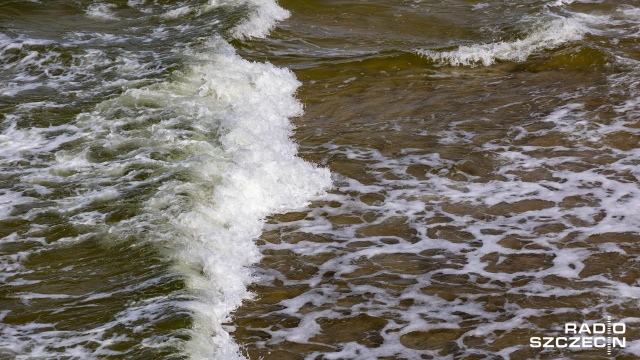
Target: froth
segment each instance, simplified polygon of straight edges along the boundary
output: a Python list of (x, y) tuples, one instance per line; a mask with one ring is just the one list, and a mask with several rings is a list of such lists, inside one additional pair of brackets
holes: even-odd
[[(58, 153), (56, 172), (73, 174), (77, 177), (101, 181), (100, 191), (86, 191), (82, 197), (71, 197), (62, 202), (68, 211), (78, 212), (96, 202), (115, 201), (138, 182), (122, 177), (124, 169), (149, 166), (173, 179), (152, 178), (147, 181), (158, 188), (144, 203), (144, 212), (109, 229), (109, 233), (116, 238), (144, 230), (153, 235), (146, 239), (167, 250), (165, 254), (176, 262), (175, 269), (185, 277), (193, 299), (179, 305), (194, 313), (195, 325), (187, 348), (193, 358), (240, 359), (238, 347), (221, 326), (232, 310), (251, 295), (245, 290), (252, 277), (248, 267), (261, 257), (252, 240), (260, 235), (264, 219), (269, 214), (302, 206), (331, 186), (329, 172), (297, 158), (297, 147), (290, 139), (293, 128), (288, 118), (302, 114), (302, 106), (293, 96), (299, 84), (292, 72), (268, 64), (254, 63), (241, 59), (230, 45), (221, 39), (216, 39), (197, 49), (186, 51), (186, 69), (171, 76), (173, 81), (125, 91), (121, 96), (99, 104), (94, 112), (81, 114), (77, 119), (89, 143), (119, 154), (117, 161), (96, 163), (87, 160), (88, 153), (80, 149)], [(69, 219), (76, 224), (99, 224), (102, 218), (99, 214), (85, 211)]]
[(235, 38), (244, 38), (263, 37), (275, 26), (276, 22), (281, 21), (289, 17), (290, 13), (281, 7), (273, 0), (249, 0), (248, 3), (252, 10), (253, 14), (233, 29), (232, 33)]
[(114, 4), (95, 3), (89, 6), (86, 11), (86, 15), (94, 19), (101, 20), (118, 20), (118, 19), (113, 10), (117, 6)]
[[(48, 234), (45, 225), (30, 225), (27, 235), (11, 234), (0, 239), (3, 243), (20, 245), (24, 250), (0, 258), (5, 284), (16, 287), (31, 283), (19, 276), (30, 271), (22, 262), (30, 255), (99, 240), (111, 247), (132, 240), (136, 247), (153, 247), (173, 266), (171, 275), (186, 283), (186, 288), (131, 304), (115, 316), (116, 320), (85, 331), (58, 332), (50, 322), (17, 323), (1, 327), (0, 345), (7, 345), (15, 356), (54, 356), (49, 349), (55, 345), (59, 356), (90, 358), (105, 355), (114, 344), (132, 341), (128, 334), (112, 338), (114, 327), (139, 332), (176, 313), (188, 313), (195, 326), (186, 330), (189, 340), (185, 345), (182, 334), (151, 336), (139, 347), (181, 349), (194, 359), (226, 359), (241, 358), (238, 346), (221, 326), (233, 309), (250, 296), (245, 286), (253, 279), (249, 267), (261, 257), (253, 241), (260, 234), (265, 216), (303, 206), (331, 186), (330, 172), (297, 158), (297, 146), (290, 138), (293, 128), (289, 118), (302, 114), (302, 106), (293, 95), (300, 84), (291, 71), (266, 63), (254, 63), (241, 59), (227, 42), (218, 36), (205, 44), (200, 37), (196, 45), (176, 44), (183, 51), (167, 62), (166, 55), (137, 49), (155, 40), (167, 38), (166, 32), (184, 32), (190, 25), (133, 28), (131, 33), (71, 32), (61, 36), (65, 44), (0, 37), (0, 47), (17, 49), (23, 59), (9, 63), (5, 69), (25, 76), (0, 90), (7, 96), (20, 96), (23, 90), (44, 85), (63, 90), (77, 90), (77, 94), (98, 99), (109, 93), (108, 99), (86, 108), (66, 125), (25, 126), (32, 112), (68, 106), (62, 101), (32, 101), (16, 107), (15, 114), (7, 115), (0, 139), (0, 164), (13, 175), (15, 189), (0, 191), (0, 214), (23, 221), (50, 216), (74, 230), (42, 240)], [(289, 13), (270, 1), (248, 3), (251, 13), (232, 30), (232, 36), (239, 38), (262, 36)], [(62, 291), (45, 294), (17, 289), (13, 292), (23, 301), (68, 300), (57, 312), (112, 296), (115, 292), (93, 293), (70, 297)], [(226, 5), (213, 1), (205, 7), (196, 9), (183, 4), (159, 18), (169, 20), (195, 13), (202, 13)], [(118, 20), (113, 4), (95, 3), (86, 10), (87, 16), (107, 21)], [(108, 219), (122, 206), (130, 212), (116, 220)], [(139, 284), (141, 288), (163, 278), (159, 269), (156, 278)], [(144, 6), (143, 2), (131, 0), (127, 5), (138, 8)], [(100, 343), (98, 350), (83, 346), (88, 342)], [(121, 292), (134, 294), (139, 288), (128, 287)], [(47, 76), (52, 65), (62, 69)], [(87, 76), (98, 72), (115, 76)]]
[(451, 51), (418, 50), (418, 53), (438, 63), (456, 66), (476, 66), (480, 64), (488, 67), (498, 61), (524, 61), (532, 54), (543, 50), (555, 48), (565, 43), (579, 40), (590, 30), (579, 22), (570, 18), (559, 18), (542, 25), (523, 39), (510, 42), (503, 41), (494, 43), (465, 46), (460, 46), (457, 50)]
[[(460, 101), (442, 116), (437, 105), (428, 105), (448, 125), (411, 123), (402, 135), (424, 132), (437, 139), (442, 149), (429, 144), (428, 150), (392, 147), (369, 148), (361, 142), (376, 144), (375, 136), (363, 131), (347, 138), (329, 139), (318, 151), (351, 177), (336, 175), (336, 189), (327, 202), (316, 204), (312, 209), (280, 218), (265, 229), (263, 252), (269, 254), (260, 273), (264, 294), (283, 296), (281, 301), (270, 299), (259, 303), (274, 309), (266, 316), (262, 307), (247, 318), (286, 319), (261, 326), (257, 321), (246, 327), (238, 320), (238, 336), (248, 339), (256, 353), (303, 350), (308, 358), (456, 358), (475, 354), (479, 357), (527, 357), (529, 328), (544, 334), (563, 319), (597, 319), (604, 314), (633, 312), (637, 305), (637, 276), (631, 273), (637, 254), (640, 190), (638, 186), (638, 64), (626, 60), (616, 63), (618, 73), (608, 76), (598, 73), (592, 85), (551, 89), (563, 80), (550, 81), (548, 88), (520, 85), (535, 82), (550, 74), (519, 72), (492, 95), (504, 96), (504, 102)], [(461, 84), (485, 90), (488, 82)], [(377, 122), (375, 116), (369, 120), (384, 130), (388, 119)], [(631, 346), (620, 353), (637, 354), (637, 346)], [(638, 318), (627, 318), (628, 323), (637, 326)], [(487, 123), (495, 121), (490, 130), (482, 129)], [(522, 105), (522, 112), (507, 110)], [(354, 146), (354, 138), (365, 139)]]
[[(200, 97), (211, 100), (216, 107), (229, 110), (219, 120), (220, 143), (228, 160), (222, 174), (215, 174), (221, 178), (210, 199), (197, 205), (194, 210), (179, 216), (179, 225), (189, 228), (194, 238), (188, 249), (180, 255), (183, 261), (202, 269), (209, 282), (203, 283), (197, 274), (191, 274), (193, 287), (205, 292), (201, 298), (207, 306), (193, 305), (202, 320), (201, 327), (211, 328), (216, 334), (213, 342), (220, 351), (219, 358), (227, 358), (236, 346), (221, 327), (221, 322), (248, 294), (245, 289), (251, 275), (243, 268), (258, 260), (259, 256), (252, 240), (260, 234), (264, 217), (271, 213), (301, 206), (331, 185), (327, 169), (318, 169), (296, 157), (296, 147), (289, 139), (292, 128), (287, 118), (301, 113), (301, 106), (292, 95), (299, 84), (292, 73), (269, 64), (252, 63), (239, 58), (228, 45), (218, 45), (217, 55), (204, 63), (193, 66), (187, 81), (191, 82), (190, 88)], [(201, 351), (211, 351), (194, 340), (193, 346)], [(207, 122), (212, 120), (208, 115), (201, 120)], [(200, 175), (205, 179), (211, 175), (205, 172)], [(212, 305), (211, 298), (217, 299)]]
[(257, 38), (266, 36), (275, 26), (277, 22), (285, 19), (291, 16), (289, 12), (278, 5), (276, 1), (272, 0), (243, 0), (239, 2), (224, 0), (212, 0), (204, 5), (185, 5), (166, 12), (161, 16), (166, 19), (175, 19), (184, 17), (193, 14), (201, 14), (210, 12), (223, 7), (232, 6), (236, 7), (241, 6), (246, 6), (249, 10), (249, 14), (235, 26), (230, 30), (229, 35), (234, 38), (238, 39)]

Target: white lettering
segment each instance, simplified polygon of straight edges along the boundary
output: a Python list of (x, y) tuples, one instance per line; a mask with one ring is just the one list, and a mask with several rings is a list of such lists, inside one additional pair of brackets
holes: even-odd
[[(561, 348), (566, 348), (567, 346), (567, 340), (569, 340), (565, 337), (557, 337), (556, 340), (556, 347)], [(561, 342), (562, 340), (562, 344)]]
[(542, 346), (541, 343), (541, 338), (539, 337), (531, 337), (530, 340), (530, 347), (535, 348), (539, 348)]
[(606, 329), (606, 325), (602, 323), (597, 323), (593, 324), (593, 333), (596, 334), (605, 334)]
[(612, 340), (612, 346), (615, 347), (625, 348), (626, 346), (626, 337), (624, 337), (621, 339), (617, 337), (613, 337)]
[(588, 324), (584, 323), (582, 324), (581, 325), (579, 331), (580, 334), (585, 333), (590, 334), (591, 332), (590, 328), (589, 328)]
[(571, 338), (572, 342), (569, 345), (570, 348), (579, 348), (581, 347), (579, 343), (579, 342), (581, 338), (579, 337), (573, 337)]
[[(566, 337), (552, 337), (548, 336), (540, 337), (530, 337), (530, 347), (535, 348), (607, 348), (615, 347), (626, 348), (626, 337), (610, 337), (611, 333), (618, 334), (624, 334), (627, 326), (623, 323), (615, 323), (611, 324), (597, 323), (590, 324), (584, 323), (580, 324), (576, 323), (565, 323), (564, 328), (565, 334), (576, 334), (580, 336)], [(582, 334), (606, 334), (610, 336), (585, 336)]]
[(602, 348), (606, 347), (607, 343), (606, 338), (604, 337), (596, 337), (594, 338), (593, 339), (594, 347), (598, 348)]
[(552, 343), (554, 339), (554, 337), (543, 337), (544, 341), (545, 339), (546, 341), (543, 346), (545, 348), (550, 348), (554, 347)]
[(612, 329), (614, 334), (624, 334), (626, 331), (626, 325), (623, 323), (616, 323), (612, 324)]

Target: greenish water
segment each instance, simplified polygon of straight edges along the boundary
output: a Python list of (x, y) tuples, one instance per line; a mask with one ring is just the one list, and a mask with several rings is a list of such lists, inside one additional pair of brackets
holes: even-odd
[[(640, 8), (632, 1), (402, 1), (394, 2), (322, 1), (234, 2), (129, 0), (117, 1), (3, 2), (0, 6), (0, 301), (0, 358), (15, 359), (302, 359), (566, 359), (634, 358), (638, 356), (638, 159), (638, 40)], [(603, 323), (608, 318), (626, 325), (624, 348), (532, 348), (531, 337), (562, 336), (565, 323)]]

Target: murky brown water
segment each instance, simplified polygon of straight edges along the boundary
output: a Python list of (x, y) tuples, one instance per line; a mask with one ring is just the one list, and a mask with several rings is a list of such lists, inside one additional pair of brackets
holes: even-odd
[[(531, 54), (525, 61), (500, 61), (489, 66), (440, 66), (409, 50), (413, 47), (474, 39), (480, 44), (489, 42), (486, 28), (472, 27), (466, 20), (476, 2), (445, 5), (421, 2), (393, 5), (346, 2), (309, 3), (320, 14), (308, 13), (301, 3), (283, 2), (294, 14), (267, 40), (254, 47), (274, 54), (270, 61), (291, 66), (303, 84), (297, 95), (305, 105), (305, 115), (297, 119), (296, 139), (301, 145), (305, 159), (330, 167), (336, 185), (328, 201), (313, 203), (309, 210), (272, 217), (259, 242), (264, 257), (256, 270), (260, 279), (250, 288), (257, 296), (235, 312), (231, 333), (251, 359), (408, 359), (431, 358), (480, 359), (610, 359), (605, 349), (530, 348), (531, 336), (561, 336), (565, 322), (601, 322), (607, 316), (626, 323), (626, 348), (612, 349), (617, 359), (636, 359), (639, 313), (637, 300), (640, 246), (637, 224), (639, 119), (636, 104), (637, 71), (613, 54), (635, 60), (637, 41), (620, 40), (631, 46), (623, 50), (606, 32), (586, 34), (582, 41)], [(494, 18), (472, 17), (497, 32), (511, 32), (500, 13), (522, 31), (523, 12), (509, 12), (495, 4), (485, 4)], [(613, 18), (627, 7), (616, 3), (566, 5), (560, 13), (578, 18), (605, 14)], [(538, 12), (543, 2), (527, 2), (529, 14)], [(624, 25), (598, 24), (593, 20), (588, 24), (599, 29)], [(402, 25), (391, 20), (390, 12), (403, 20)], [(324, 13), (329, 9), (342, 15), (331, 17)]]

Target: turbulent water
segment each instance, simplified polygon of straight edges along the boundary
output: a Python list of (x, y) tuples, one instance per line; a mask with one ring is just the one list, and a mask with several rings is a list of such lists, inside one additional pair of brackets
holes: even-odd
[[(630, 0), (377, 1), (211, 0), (48, 1), (8, 0), (0, 3), (0, 359), (588, 359), (640, 357), (640, 184), (640, 4)], [(561, 336), (564, 324), (603, 322), (609, 317), (626, 325), (626, 346), (613, 348), (610, 355), (602, 348), (531, 348), (531, 336)]]
[(291, 72), (266, 63), (253, 63), (240, 58), (226, 40), (262, 35), (288, 13), (273, 3), (239, 3), (175, 2), (164, 4), (130, 1), (126, 3), (69, 2), (52, 5), (11, 2), (2, 4), (2, 136), (2, 326), (0, 330), (1, 354), (6, 358), (211, 358), (233, 358), (239, 350), (220, 325), (248, 294), (245, 287), (252, 277), (247, 267), (260, 257), (253, 240), (260, 235), (263, 218), (273, 212), (299, 207), (331, 185), (328, 172), (296, 158), (297, 147), (290, 139), (292, 126), (288, 118), (300, 114), (303, 106), (292, 96), (299, 84)]

